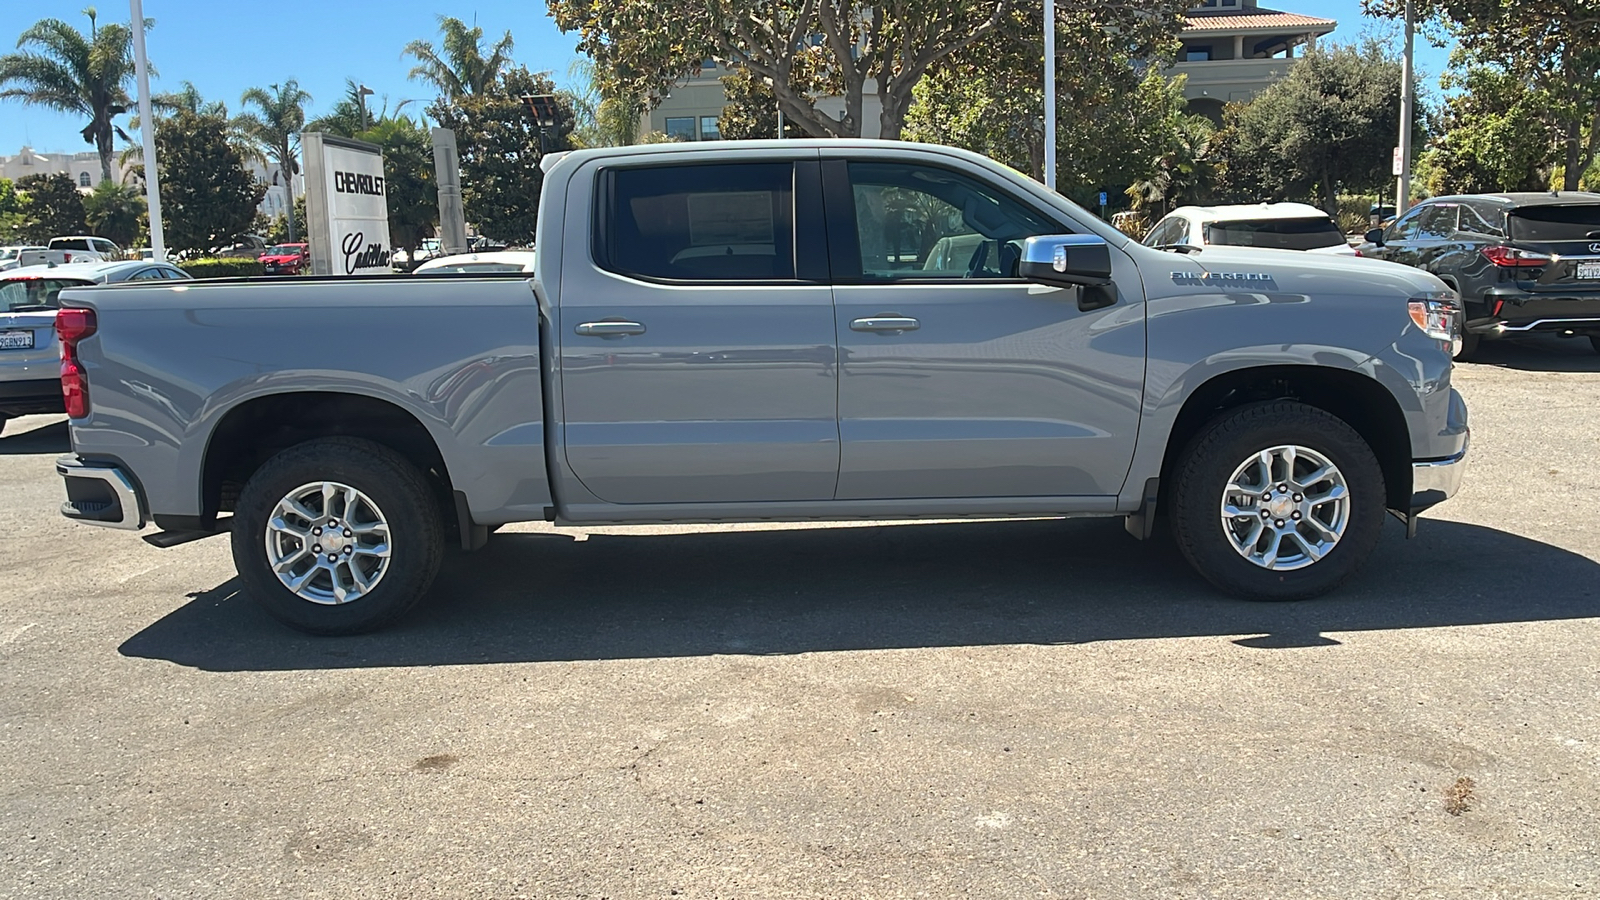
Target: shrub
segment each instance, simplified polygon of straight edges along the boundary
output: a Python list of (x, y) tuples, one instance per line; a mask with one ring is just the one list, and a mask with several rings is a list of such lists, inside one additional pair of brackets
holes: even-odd
[(196, 279), (260, 276), (264, 274), (264, 267), (258, 260), (243, 258), (201, 258), (175, 263), (182, 269)]

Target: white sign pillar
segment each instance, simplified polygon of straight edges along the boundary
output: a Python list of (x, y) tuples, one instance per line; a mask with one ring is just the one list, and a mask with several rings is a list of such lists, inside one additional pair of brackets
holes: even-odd
[(151, 103), (142, 0), (130, 0), (131, 23), (134, 50), (143, 157), (150, 237), (154, 258), (158, 260), (166, 260), (163, 223), (159, 188), (159, 178), (155, 147), (155, 123)]
[(316, 132), (303, 132), (300, 137), (305, 167), (307, 226), (313, 275), (366, 275), (391, 273), (391, 253), (382, 152), (379, 146)]

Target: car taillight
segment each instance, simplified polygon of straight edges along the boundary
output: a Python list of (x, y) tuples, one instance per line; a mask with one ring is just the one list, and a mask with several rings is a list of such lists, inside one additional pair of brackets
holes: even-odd
[(1539, 267), (1550, 263), (1553, 259), (1549, 255), (1497, 245), (1485, 247), (1480, 251), (1483, 256), (1494, 265), (1501, 267)]
[(94, 334), (97, 327), (96, 313), (90, 309), (63, 308), (58, 311), (55, 326), (60, 346), (61, 363), (60, 374), (65, 410), (70, 418), (83, 418), (89, 414), (88, 384), (85, 371), (77, 352), (77, 343)]

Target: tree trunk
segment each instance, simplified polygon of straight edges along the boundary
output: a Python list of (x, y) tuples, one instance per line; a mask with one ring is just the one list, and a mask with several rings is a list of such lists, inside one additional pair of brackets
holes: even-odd
[(112, 167), (114, 152), (112, 139), (113, 133), (108, 119), (103, 123), (99, 121), (97, 116), (95, 135), (95, 142), (101, 164), (103, 180), (109, 181), (113, 180)]
[(287, 143), (279, 148), (281, 154), (279, 163), (286, 190), (287, 230), (288, 240), (291, 244), (297, 242), (297, 235), (293, 213), (294, 207), (293, 177), (292, 173), (293, 163), (293, 155)]
[(1563, 189), (1569, 191), (1578, 190), (1583, 172), (1581, 123), (1575, 118), (1568, 122), (1564, 141), (1566, 150)]

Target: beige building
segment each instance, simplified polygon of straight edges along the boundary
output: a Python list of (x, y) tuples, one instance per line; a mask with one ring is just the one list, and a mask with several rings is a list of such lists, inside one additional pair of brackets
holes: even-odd
[(1185, 93), (1191, 110), (1219, 121), (1224, 103), (1247, 100), (1284, 76), (1300, 48), (1314, 45), (1317, 38), (1336, 29), (1335, 21), (1257, 7), (1256, 0), (1204, 0), (1188, 13), (1181, 35), (1182, 45), (1178, 62), (1170, 73), (1188, 75)]
[[(76, 182), (81, 192), (87, 194), (102, 180), (99, 155), (94, 152), (40, 154), (25, 145), (16, 155), (0, 156), (0, 177), (14, 181), (32, 175), (66, 174)], [(287, 213), (289, 192), (276, 164), (264, 165), (259, 159), (246, 160), (246, 167), (256, 180), (267, 185), (267, 191), (258, 209), (270, 218)], [(113, 157), (113, 178), (120, 183), (132, 182), (132, 168), (140, 163), (137, 156), (122, 164), (120, 150)], [(296, 178), (294, 186), (294, 197), (304, 194), (303, 179)]]
[[(1188, 75), (1185, 93), (1192, 111), (1220, 120), (1224, 103), (1247, 100), (1284, 76), (1300, 48), (1313, 45), (1317, 38), (1336, 29), (1335, 21), (1257, 7), (1257, 0), (1200, 0), (1186, 15), (1179, 60), (1170, 73)], [(708, 58), (697, 73), (672, 88), (657, 107), (642, 115), (641, 132), (658, 132), (682, 140), (719, 140), (717, 119), (727, 100), (720, 79), (730, 73), (724, 65)], [(878, 123), (876, 95), (864, 97), (863, 136), (874, 137)], [(825, 97), (817, 106), (835, 116), (842, 113), (842, 99)]]

